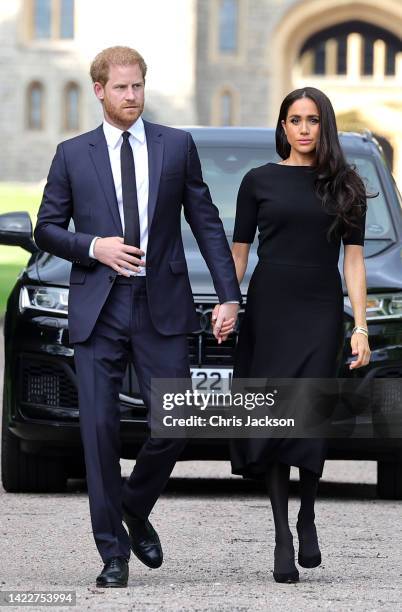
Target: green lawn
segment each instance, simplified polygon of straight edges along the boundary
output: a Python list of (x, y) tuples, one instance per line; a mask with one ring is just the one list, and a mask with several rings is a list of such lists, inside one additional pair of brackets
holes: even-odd
[(24, 264), (23, 265), (17, 264), (2, 264), (0, 267), (0, 319), (4, 314), (5, 309), (7, 301), (10, 291), (14, 285), (19, 272), (22, 268)]
[[(37, 212), (41, 199), (43, 187), (39, 185), (15, 185), (7, 183), (0, 183), (0, 214), (16, 211), (27, 211), (30, 215), (33, 227), (36, 223)], [(14, 284), (19, 271), (23, 268), (30, 256), (28, 252), (19, 247), (12, 247), (0, 245), (0, 317), (3, 315), (6, 305), (7, 298), (11, 289)]]

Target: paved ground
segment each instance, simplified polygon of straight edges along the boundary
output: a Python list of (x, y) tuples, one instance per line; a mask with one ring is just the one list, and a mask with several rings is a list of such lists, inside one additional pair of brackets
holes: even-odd
[[(293, 585), (277, 585), (273, 579), (273, 524), (266, 494), (258, 486), (231, 475), (228, 464), (216, 462), (186, 462), (177, 465), (167, 490), (152, 513), (152, 521), (161, 536), (166, 561), (159, 570), (149, 570), (132, 556), (128, 589), (104, 590), (94, 587), (94, 581), (102, 566), (92, 538), (86, 492), (82, 481), (70, 481), (68, 493), (54, 495), (8, 494), (0, 487), (1, 521), (0, 590), (76, 590), (78, 610), (137, 610), (142, 611), (183, 610), (232, 612), (254, 610), (315, 610), (346, 611), (402, 610), (402, 503), (375, 499), (375, 464), (368, 462), (343, 462), (327, 461), (321, 481), (316, 513), (323, 560), (319, 568), (309, 570), (300, 568), (300, 583)], [(298, 508), (297, 470), (292, 468), (290, 513), (293, 532)], [(123, 475), (130, 472), (132, 462), (122, 461)]]

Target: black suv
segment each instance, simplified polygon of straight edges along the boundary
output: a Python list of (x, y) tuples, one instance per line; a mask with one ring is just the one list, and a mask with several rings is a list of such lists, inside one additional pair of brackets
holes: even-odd
[[(0, 215), (0, 243), (23, 246), (31, 255), (27, 264), (20, 273), (8, 299), (4, 325), (5, 355), (2, 445), (2, 481), (6, 491), (62, 491), (68, 477), (85, 477), (85, 468), (80, 437), (76, 379), (72, 347), (68, 341), (67, 325), (68, 283), (71, 263), (39, 250), (32, 239), (32, 225), (28, 213), (21, 212)], [(340, 133), (341, 144), (348, 160), (355, 163), (370, 192), (379, 192), (379, 196), (368, 201), (365, 250), (368, 289), (367, 312), (372, 354), (369, 366), (352, 372), (347, 366), (351, 362), (350, 335), (353, 323), (350, 303), (346, 295), (344, 303), (345, 342), (341, 377), (401, 379), (402, 375), (402, 226), (401, 199), (378, 142), (369, 134)], [(219, 208), (230, 244), (233, 226), (237, 191), (242, 178), (249, 169), (277, 159), (274, 144), (274, 130), (246, 128), (190, 128), (201, 157), (204, 177)], [(230, 377), (237, 334), (218, 346), (211, 332), (210, 317), (216, 297), (209, 273), (187, 225), (183, 221), (183, 236), (195, 303), (200, 323), (198, 331), (189, 336), (188, 341), (194, 385), (203, 388), (212, 380), (216, 391)], [(402, 499), (402, 439), (390, 436), (355, 436), (346, 428), (345, 437), (331, 439), (329, 458), (370, 459), (378, 461), (378, 493), (380, 497)], [(134, 459), (146, 431), (146, 411), (139, 394), (135, 369), (129, 364), (120, 396), (122, 457)], [(182, 458), (228, 458), (226, 440), (191, 440)], [(241, 288), (245, 296), (249, 279), (256, 262), (256, 249), (254, 244), (250, 253), (249, 268)], [(342, 271), (343, 251), (338, 265)], [(402, 399), (398, 409), (402, 413)], [(69, 229), (74, 232), (72, 221)]]

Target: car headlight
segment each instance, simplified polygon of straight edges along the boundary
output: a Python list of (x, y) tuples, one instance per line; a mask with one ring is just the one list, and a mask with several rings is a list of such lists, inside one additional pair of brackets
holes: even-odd
[(69, 292), (67, 288), (35, 286), (23, 286), (21, 289), (19, 299), (19, 304), (20, 312), (22, 312), (26, 309), (31, 309), (49, 312), (66, 314), (68, 311), (68, 296)]
[[(402, 292), (397, 293), (367, 294), (366, 311), (366, 316), (367, 320), (394, 319), (402, 318)], [(345, 296), (344, 299), (344, 303), (345, 309), (349, 314), (353, 315), (352, 307), (349, 297)]]

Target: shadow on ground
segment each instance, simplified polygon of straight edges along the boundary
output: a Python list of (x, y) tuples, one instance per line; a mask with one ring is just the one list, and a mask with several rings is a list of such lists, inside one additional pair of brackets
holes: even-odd
[[(172, 477), (163, 493), (165, 497), (180, 495), (184, 495), (189, 498), (224, 498), (230, 495), (238, 497), (267, 497), (263, 481), (254, 481), (243, 479), (201, 478), (188, 478)], [(330, 482), (321, 479), (319, 487), (319, 494), (321, 498), (334, 499), (376, 499), (376, 484), (370, 484)], [(67, 488), (67, 493), (83, 493), (87, 491), (85, 480), (70, 479)], [(299, 497), (299, 482), (291, 479), (290, 486), (290, 497)]]

